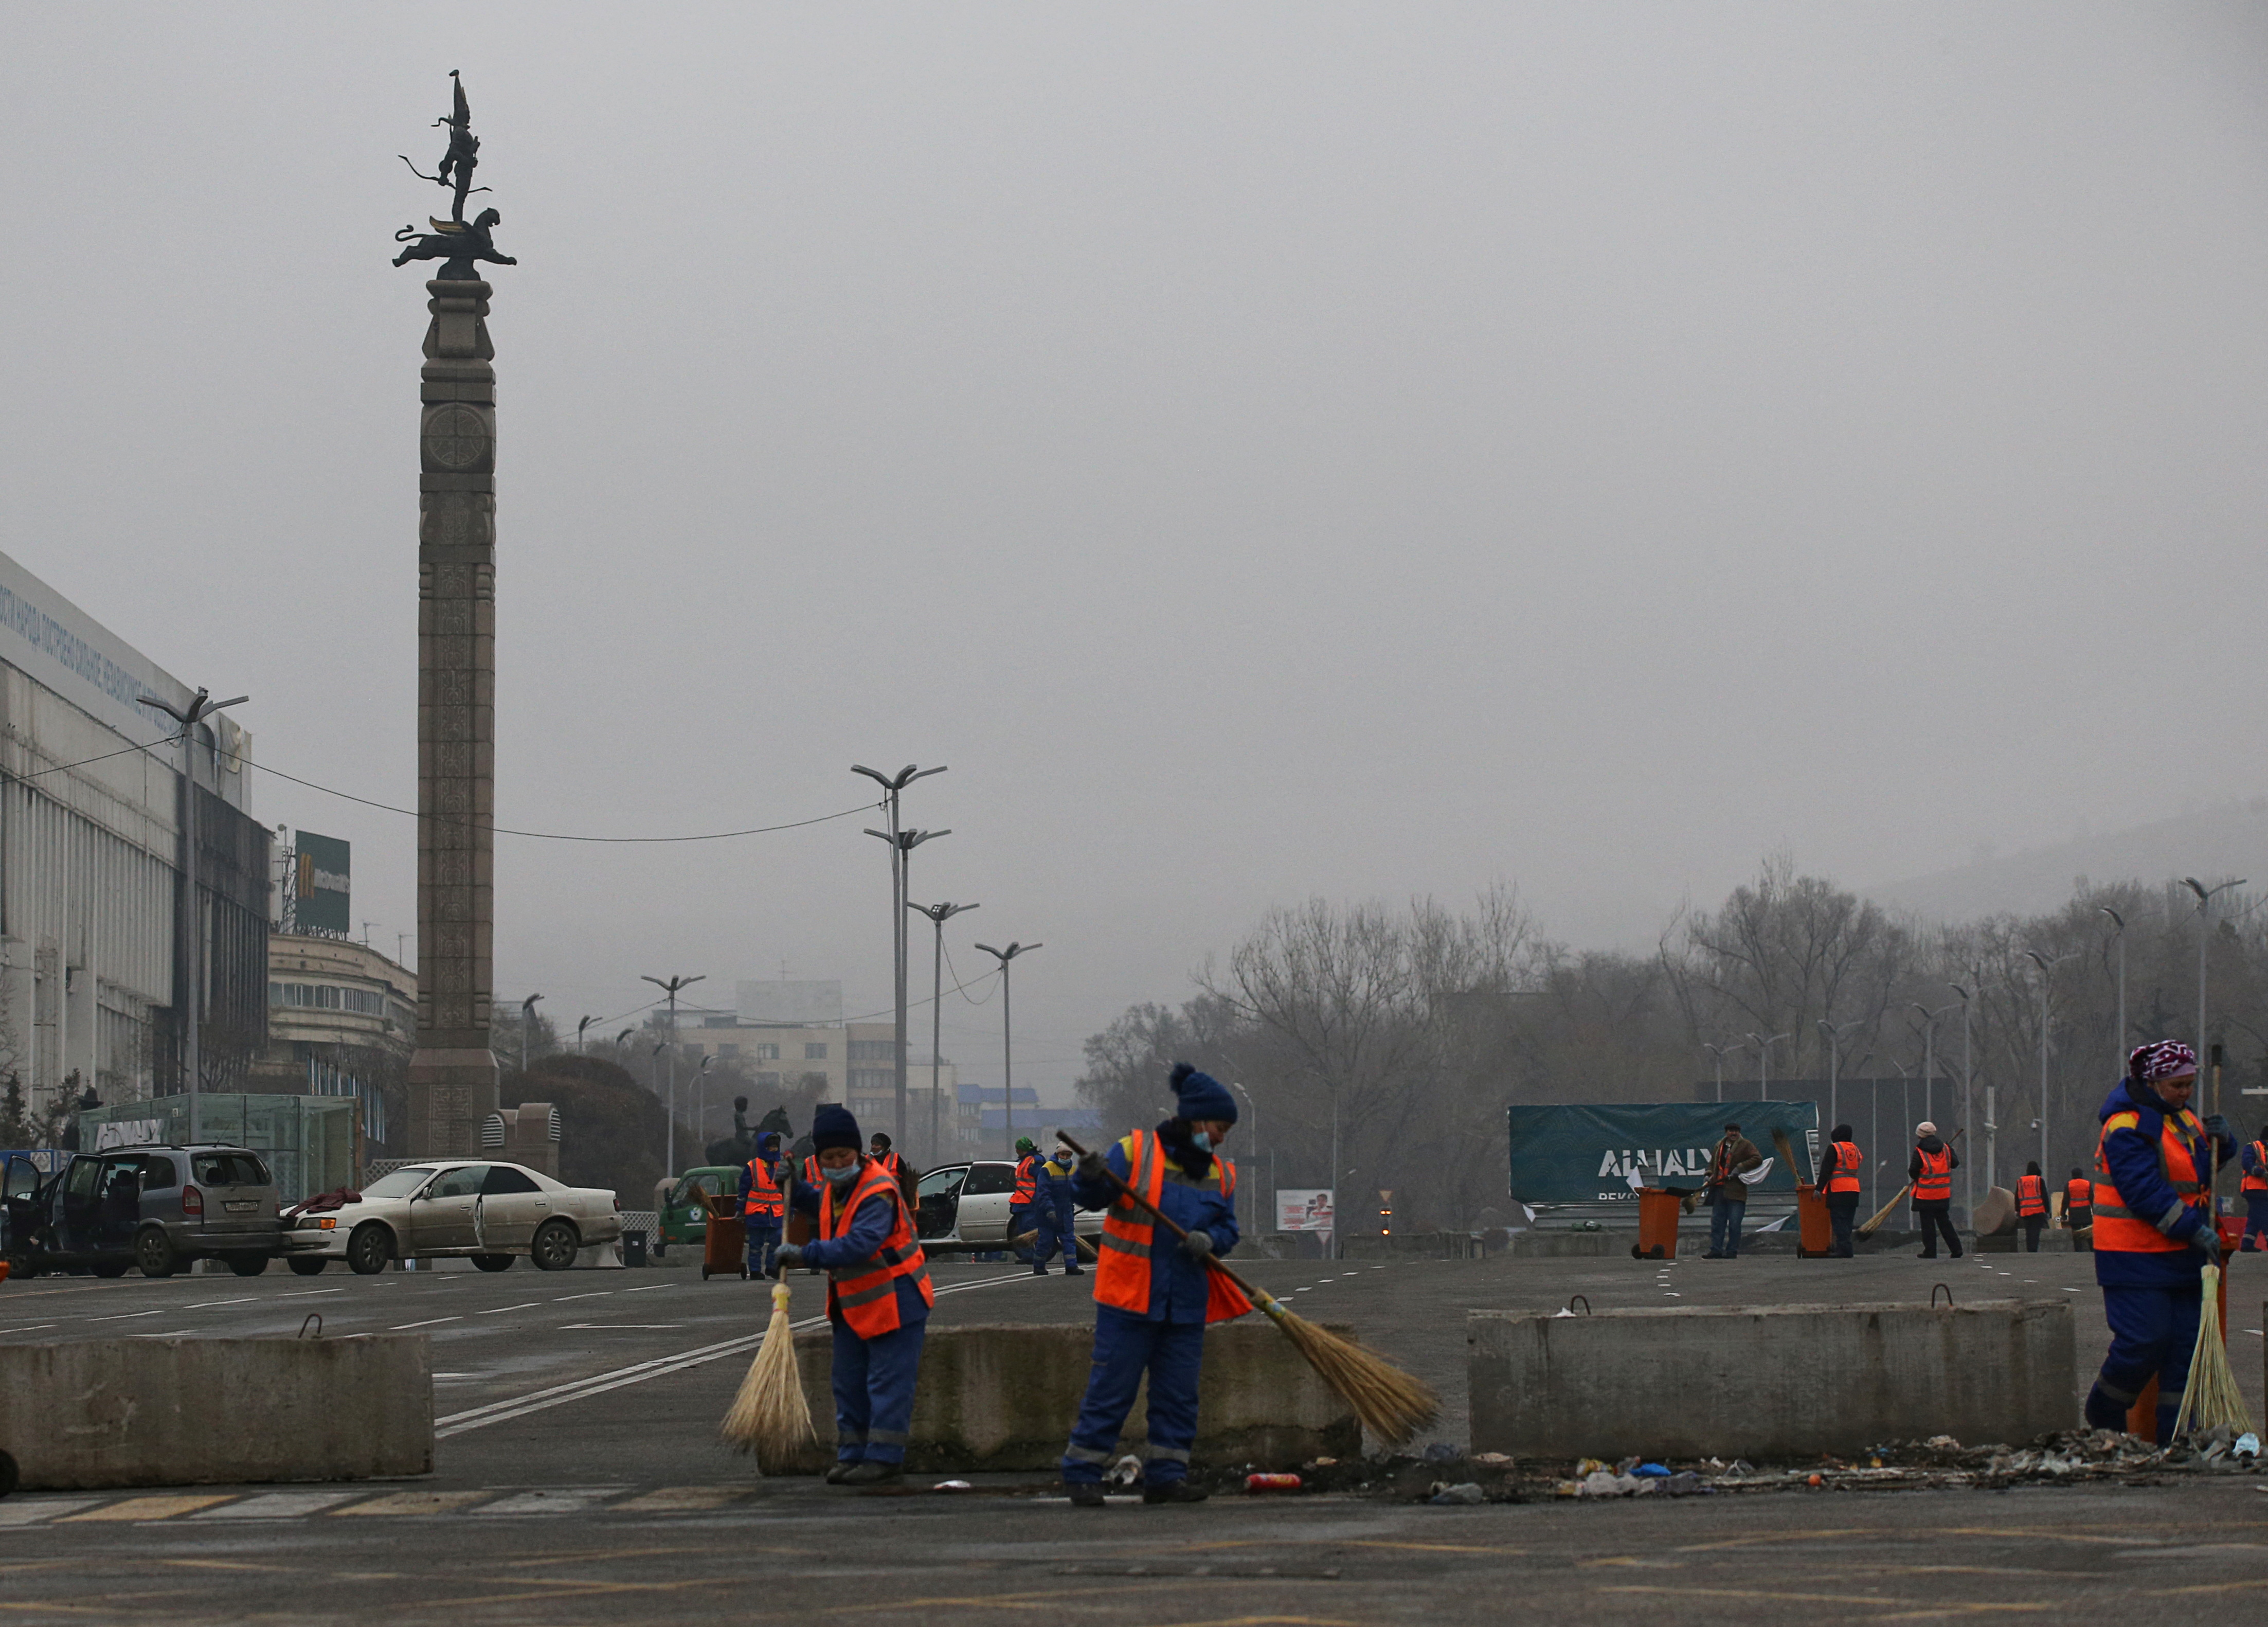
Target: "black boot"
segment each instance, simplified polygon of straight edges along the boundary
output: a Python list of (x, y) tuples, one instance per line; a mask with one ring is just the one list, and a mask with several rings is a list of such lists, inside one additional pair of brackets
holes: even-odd
[(1208, 1499), (1209, 1491), (1183, 1478), (1156, 1484), (1145, 1484), (1143, 1492), (1143, 1500), (1145, 1505), (1174, 1504), (1188, 1504), (1200, 1502)]
[(1068, 1483), (1066, 1488), (1070, 1503), (1077, 1507), (1101, 1507), (1106, 1504), (1105, 1489), (1100, 1483)]

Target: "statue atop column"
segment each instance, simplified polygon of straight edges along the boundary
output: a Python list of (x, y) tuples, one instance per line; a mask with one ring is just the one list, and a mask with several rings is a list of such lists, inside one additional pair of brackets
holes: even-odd
[(478, 160), (479, 139), (471, 134), (469, 107), (459, 72), (453, 70), (453, 111), (434, 123), (449, 130), (448, 144), (434, 175), (426, 175), (405, 155), (399, 155), (418, 177), (453, 190), (453, 213), (447, 221), (429, 217), (431, 233), (423, 233), (412, 224), (395, 232), (395, 241), (410, 243), (393, 262), (397, 267), (416, 261), (440, 260), (446, 261), (438, 280), (479, 280), (475, 262), (512, 265), (518, 261), (496, 251), (490, 232), (502, 219), (498, 210), (484, 209), (473, 222), (466, 222), (464, 212), (469, 193), (490, 189), (470, 186)]

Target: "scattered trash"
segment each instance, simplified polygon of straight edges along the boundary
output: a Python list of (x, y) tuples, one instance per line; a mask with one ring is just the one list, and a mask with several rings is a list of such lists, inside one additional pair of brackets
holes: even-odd
[(1329, 1468), (1336, 1465), (1339, 1460), (1332, 1456), (1322, 1456), (1311, 1461), (1307, 1467), (1311, 1469)]
[(1661, 1463), (1638, 1463), (1631, 1472), (1640, 1477), (1652, 1478), (1668, 1478), (1672, 1472)]
[(1744, 1459), (1736, 1459), (1727, 1472), (1735, 1476), (1754, 1476), (1758, 1472), (1756, 1467)]
[(1247, 1475), (1243, 1486), (1248, 1492), (1274, 1491), (1296, 1491), (1301, 1489), (1303, 1483), (1301, 1476), (1298, 1473), (1281, 1472), (1276, 1473), (1257, 1472)]
[(1448, 1442), (1438, 1440), (1428, 1445), (1422, 1454), (1425, 1461), (1436, 1462), (1455, 1461), (1462, 1455), (1459, 1448)]
[(1464, 1483), (1453, 1486), (1444, 1486), (1427, 1499), (1430, 1505), (1436, 1506), (1480, 1505), (1485, 1501), (1485, 1495), (1481, 1486), (1475, 1483)]
[(1674, 1497), (1700, 1494), (1707, 1490), (1699, 1475), (1689, 1469), (1674, 1474), (1660, 1483), (1661, 1492)]
[(933, 1490), (939, 1491), (961, 1491), (973, 1490), (973, 1484), (969, 1481), (954, 1479), (944, 1481), (937, 1483)]
[(2240, 1458), (2248, 1459), (2257, 1458), (2260, 1453), (2260, 1442), (2257, 1434), (2248, 1432), (2238, 1438), (2232, 1449), (2235, 1455)]
[(1948, 1435), (1939, 1434), (1927, 1439), (1926, 1446), (1934, 1450), (1957, 1452), (1962, 1449), (1960, 1442)]
[(1143, 1466), (1139, 1458), (1130, 1454), (1123, 1456), (1104, 1477), (1107, 1483), (1124, 1486), (1130, 1486), (1141, 1483), (1143, 1478)]
[(1586, 1477), (1595, 1472), (1606, 1470), (1609, 1467), (1602, 1460), (1587, 1457), (1579, 1461), (1575, 1469), (1575, 1476), (1579, 1480)]
[(1815, 1472), (1808, 1476), (1807, 1483), (1811, 1487), (1816, 1488), (1824, 1485), (1823, 1476), (1820, 1474)]
[[(1473, 1454), (1469, 1461), (1476, 1464), (1494, 1467), (1510, 1466), (1514, 1461), (1509, 1454), (1493, 1452), (1485, 1452)], [(1324, 1459), (1317, 1461), (1327, 1463), (1333, 1460)]]

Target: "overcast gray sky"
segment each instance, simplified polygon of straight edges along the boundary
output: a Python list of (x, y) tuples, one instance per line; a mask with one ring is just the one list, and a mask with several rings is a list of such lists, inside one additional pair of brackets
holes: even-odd
[[(414, 802), (415, 438), (424, 269), (390, 268), (394, 228), (446, 209), (394, 155), (432, 166), (451, 67), (464, 70), (509, 267), (493, 272), (500, 387), (499, 815), (505, 825), (643, 836), (803, 819), (860, 800), (849, 763), (948, 762), (909, 814), (955, 833), (916, 855), (914, 895), (983, 901), (952, 938), (1046, 941), (1017, 974), (1020, 1075), (1058, 1093), (1086, 1035), (1133, 1000), (1182, 998), (1189, 968), (1275, 902), (1519, 887), (1555, 936), (1646, 944), (1684, 895), (1711, 903), (1771, 845), (1857, 884), (2268, 787), (2257, 758), (2268, 227), (2268, 12), (2255, 5), (234, 6), (17, 4), (0, 10), (0, 112), (13, 196), (0, 546), (184, 680), (236, 694), (268, 763), (383, 802)], [(499, 994), (541, 990), (563, 1021), (637, 1005), (642, 972), (843, 978), (854, 1012), (887, 1003), (887, 872), (861, 821), (684, 849), (499, 843)], [(412, 822), (266, 779), (254, 812), (353, 841), (358, 910), (381, 946), (414, 924)], [(953, 1004), (946, 1052), (997, 1079), (998, 1007)]]

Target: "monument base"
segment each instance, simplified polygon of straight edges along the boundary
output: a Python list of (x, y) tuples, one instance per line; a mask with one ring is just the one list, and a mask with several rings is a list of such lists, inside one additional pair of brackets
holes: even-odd
[(412, 1053), (407, 1080), (409, 1102), (408, 1148), (414, 1158), (468, 1158), (479, 1155), (481, 1127), (498, 1104), (498, 1071), (493, 1054), (484, 1048), (459, 1049), (421, 1049)]

